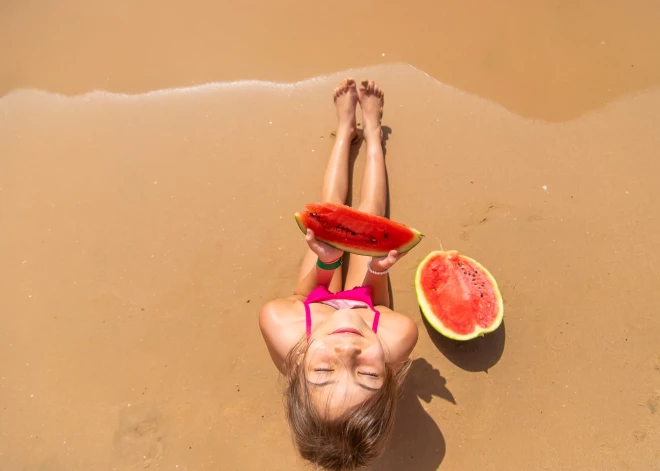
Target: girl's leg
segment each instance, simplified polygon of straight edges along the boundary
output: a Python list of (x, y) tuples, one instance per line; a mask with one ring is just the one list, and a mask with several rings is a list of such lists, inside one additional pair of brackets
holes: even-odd
[[(324, 176), (321, 198), (323, 202), (330, 202), (345, 205), (348, 194), (349, 184), (349, 160), (351, 144), (356, 134), (356, 119), (355, 114), (358, 97), (356, 85), (354, 79), (348, 79), (341, 82), (334, 92), (334, 99), (337, 112), (338, 122), (335, 141)], [(305, 277), (311, 271), (318, 257), (307, 247), (300, 269), (299, 280)], [(329, 287), (332, 292), (340, 291), (342, 287), (342, 270), (338, 269), (335, 273)]]
[[(363, 117), (364, 135), (367, 151), (364, 175), (362, 183), (359, 210), (380, 216), (385, 216), (387, 198), (387, 184), (385, 164), (382, 143), (381, 120), (384, 99), (384, 95), (379, 86), (372, 81), (362, 81), (358, 93)], [(372, 257), (351, 254), (346, 280), (346, 288), (352, 288), (356, 286), (361, 286), (367, 272), (367, 265)], [(382, 283), (384, 289), (379, 291), (388, 292), (388, 276), (384, 275), (378, 278), (377, 282)], [(389, 304), (389, 296), (386, 303)]]

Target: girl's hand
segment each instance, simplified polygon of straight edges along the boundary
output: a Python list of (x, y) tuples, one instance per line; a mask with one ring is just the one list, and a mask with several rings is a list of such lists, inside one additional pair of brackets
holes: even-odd
[(375, 271), (380, 272), (388, 270), (399, 260), (408, 253), (398, 254), (397, 250), (391, 250), (387, 256), (383, 257), (373, 257), (370, 263), (371, 268)]
[(343, 256), (344, 252), (323, 242), (316, 240), (314, 233), (311, 229), (307, 229), (305, 238), (307, 243), (310, 248), (318, 257), (321, 262), (326, 263), (334, 262)]

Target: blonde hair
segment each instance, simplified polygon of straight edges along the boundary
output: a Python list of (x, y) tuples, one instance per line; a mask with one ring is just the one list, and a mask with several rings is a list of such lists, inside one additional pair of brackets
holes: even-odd
[(397, 401), (405, 378), (410, 367), (410, 360), (406, 360), (395, 373), (393, 364), (386, 363), (384, 382), (382, 386), (363, 402), (348, 409), (337, 417), (329, 418), (319, 413), (312, 401), (302, 361), (309, 345), (303, 338), (288, 354), (283, 369), (287, 382), (284, 394), (285, 412), (295, 446), (302, 457), (316, 466), (326, 470), (339, 471), (365, 467), (382, 454), (393, 427)]

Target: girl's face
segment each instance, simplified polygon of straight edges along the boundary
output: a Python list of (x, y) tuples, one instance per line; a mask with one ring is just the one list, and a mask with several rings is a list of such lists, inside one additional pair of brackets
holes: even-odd
[(313, 402), (321, 415), (337, 416), (347, 409), (365, 400), (383, 385), (385, 373), (385, 356), (382, 344), (376, 335), (355, 310), (336, 310), (329, 319), (318, 326), (312, 334), (308, 350), (303, 360), (304, 377), (308, 384)]

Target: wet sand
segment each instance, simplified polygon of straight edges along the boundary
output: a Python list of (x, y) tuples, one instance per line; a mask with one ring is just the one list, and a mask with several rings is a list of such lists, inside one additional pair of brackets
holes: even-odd
[(660, 3), (652, 0), (634, 0), (624, 3), (591, 0), (576, 2), (506, 0), (498, 2), (470, 1), (439, 2), (424, 0), (412, 6), (405, 2), (301, 2), (294, 0), (236, 2), (231, 4), (198, 0), (164, 2), (117, 0), (102, 5), (76, 0), (50, 0), (39, 2), (9, 2), (0, 8), (0, 96), (15, 88), (27, 87), (73, 95), (96, 89), (133, 93), (219, 81), (258, 79), (291, 82), (356, 67), (403, 61), (420, 68), (442, 82), (497, 102), (520, 115), (551, 121), (564, 121), (598, 108), (622, 95), (660, 85), (659, 31)]
[[(0, 468), (36, 470), (176, 469), (269, 470), (306, 469), (291, 446), (278, 392), (282, 386), (257, 329), (256, 314), (263, 301), (291, 293), (304, 242), (291, 214), (318, 197), (321, 174), (332, 143), (334, 116), (330, 91), (343, 76), (374, 77), (386, 90), (385, 126), (392, 217), (420, 229), (428, 236), (392, 273), (395, 308), (415, 318), (421, 333), (390, 449), (373, 470), (499, 469), (654, 470), (660, 462), (660, 323), (657, 319), (660, 250), (657, 182), (660, 113), (659, 60), (650, 54), (654, 5), (639, 3), (617, 17), (594, 7), (555, 17), (539, 6), (517, 38), (491, 42), (515, 18), (501, 10), (483, 17), (490, 28), (478, 29), (480, 14), (455, 6), (458, 23), (441, 7), (427, 6), (444, 23), (423, 28), (433, 15), (384, 9), (368, 28), (401, 31), (341, 55), (331, 45), (358, 41), (359, 13), (335, 25), (330, 5), (296, 7), (285, 2), (276, 13), (261, 5), (264, 17), (247, 19), (254, 7), (210, 18), (216, 7), (200, 2), (188, 11), (173, 3), (125, 14), (129, 7), (120, 3), (107, 12), (67, 2), (37, 11), (32, 6), (13, 4), (0, 16), (3, 61), (0, 114)], [(418, 261), (441, 244), (475, 257), (495, 274), (505, 298), (505, 322), (497, 332), (465, 345), (449, 342), (428, 331), (419, 314), (411, 281)], [(600, 29), (618, 42), (617, 53), (587, 54), (581, 41)], [(498, 58), (493, 66), (475, 65), (479, 55), (522, 54), (536, 52), (522, 69)], [(547, 73), (587, 57), (561, 87)], [(645, 63), (636, 80), (615, 68), (616, 60)], [(279, 36), (294, 9), (304, 29)], [(355, 189), (359, 188), (363, 148), (354, 165)], [(431, 29), (452, 48), (422, 39)], [(289, 82), (207, 83), (254, 78)], [(574, 36), (566, 31), (572, 23), (584, 25)], [(548, 49), (534, 48), (543, 35)], [(600, 88), (616, 82), (608, 96)], [(279, 49), (296, 44), (297, 54)]]

